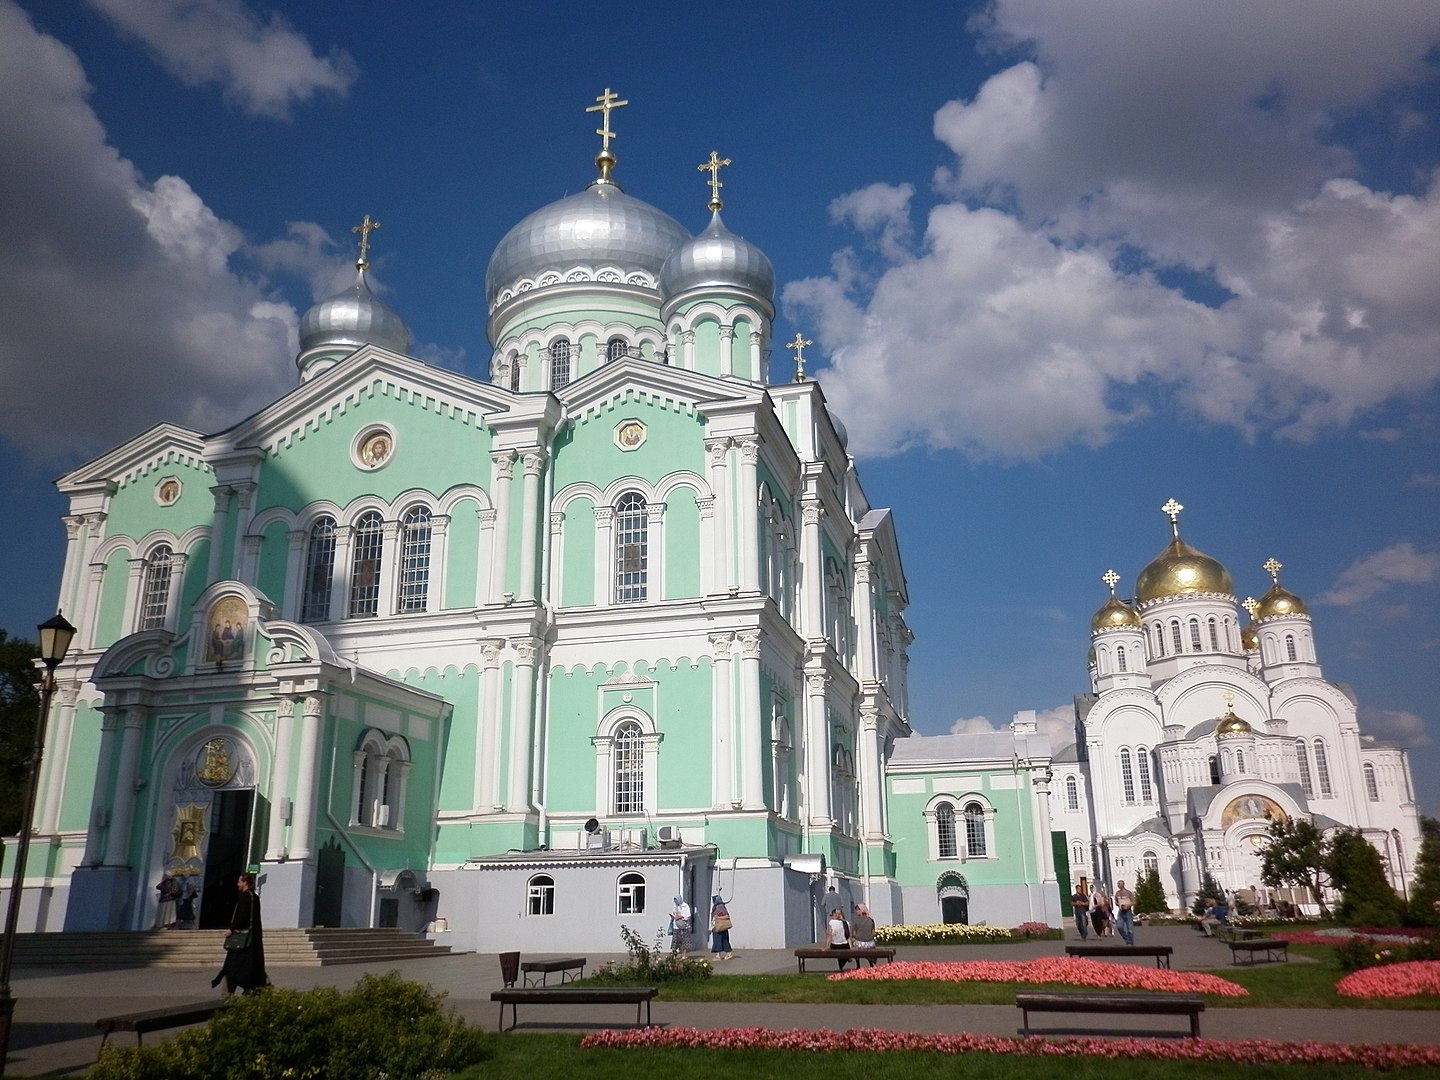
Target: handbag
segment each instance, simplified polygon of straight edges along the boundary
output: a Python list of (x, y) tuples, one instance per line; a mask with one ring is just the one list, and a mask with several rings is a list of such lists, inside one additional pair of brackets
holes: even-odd
[(730, 930), (734, 924), (729, 916), (717, 916), (714, 920), (714, 929), (721, 932)]
[(247, 929), (227, 936), (224, 940), (224, 948), (228, 951), (244, 950), (250, 946), (251, 930)]

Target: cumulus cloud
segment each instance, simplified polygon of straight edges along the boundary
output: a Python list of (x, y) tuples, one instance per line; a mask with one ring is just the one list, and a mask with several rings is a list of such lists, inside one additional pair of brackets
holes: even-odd
[(264, 16), (239, 0), (88, 0), (120, 30), (144, 43), (164, 68), (188, 86), (220, 85), (226, 99), (250, 114), (280, 119), (287, 118), (293, 105), (306, 102), (321, 92), (344, 96), (359, 75), (352, 57), (337, 49), (324, 59), (316, 55), (307, 41), (278, 12)]
[[(1073, 705), (1064, 705), (1036, 711), (1037, 732), (1049, 737), (1053, 751), (1075, 742)], [(950, 726), (949, 734), (983, 733), (1009, 730), (1010, 722), (995, 723), (983, 714), (955, 719)]]
[(1317, 603), (1341, 606), (1349, 606), (1362, 603), (1395, 585), (1428, 585), (1440, 578), (1440, 552), (1418, 550), (1411, 541), (1402, 541), (1359, 559), (1341, 573), (1331, 588), (1315, 598)]
[(1389, 100), (1437, 78), (1431, 52), (1440, 40), (1440, 7), (1400, 1), (1378, 12), (1324, 3), (1231, 3), (1138, 6), (1123, 0), (1077, 5), (1059, 0), (1000, 0), (987, 11), (989, 41), (1030, 55), (986, 80), (972, 99), (951, 101), (935, 114), (934, 134), (955, 156), (933, 179), (934, 204), (917, 241), (906, 234), (913, 198), (906, 185), (874, 184), (835, 201), (831, 216), (857, 230), (868, 243), (839, 253), (828, 276), (795, 283), (783, 293), (788, 312), (806, 319), (832, 366), (824, 382), (860, 453), (894, 453), (912, 446), (961, 449), (975, 457), (1035, 458), (1073, 444), (1098, 445), (1151, 412), (1179, 410), (1191, 420), (1302, 441), (1356, 422), (1379, 405), (1435, 386), (1440, 324), (1431, 300), (1440, 286), (1440, 176), (1424, 177), (1411, 192), (1376, 191), (1355, 179), (1356, 162), (1334, 139), (1337, 124), (1362, 112), (1398, 140), (1415, 130), (1416, 113)]
[(74, 52), (36, 28), (9, 0), (0, 0), (0, 92), (7, 104), (0, 118), (0, 229), (0, 436), (41, 457), (74, 450), (77, 433), (89, 438), (91, 450), (114, 444), (163, 418), (208, 431), (233, 422), (293, 385), (297, 315), (261, 283), (235, 272), (231, 263), (244, 244), (239, 229), (217, 217), (183, 178), (168, 175), (149, 182), (107, 142), (105, 132), (86, 99), (90, 89)]
[(1413, 748), (1431, 745), (1432, 739), (1426, 721), (1416, 714), (1402, 710), (1392, 710), (1361, 706), (1357, 710), (1357, 717), (1363, 732), (1379, 739)]

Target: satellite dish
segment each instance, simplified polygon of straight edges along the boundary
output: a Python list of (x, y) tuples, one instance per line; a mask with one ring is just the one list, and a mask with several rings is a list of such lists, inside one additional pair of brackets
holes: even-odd
[(595, 817), (590, 817), (585, 823), (584, 827), (586, 832), (593, 835), (599, 833), (600, 829), (600, 825), (598, 821)]

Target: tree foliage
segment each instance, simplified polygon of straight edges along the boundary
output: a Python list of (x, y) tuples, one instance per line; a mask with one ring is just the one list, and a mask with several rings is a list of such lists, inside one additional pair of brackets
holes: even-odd
[(1336, 833), (1328, 839), (1327, 862), (1332, 884), (1343, 893), (1337, 914), (1344, 923), (1352, 926), (1387, 927), (1400, 925), (1403, 915), (1402, 902), (1387, 878), (1385, 867), (1377, 850), (1358, 830), (1348, 829)]
[(1414, 878), (1410, 896), (1410, 916), (1412, 921), (1421, 925), (1440, 926), (1440, 834), (1426, 831), (1414, 867)]
[(26, 763), (31, 753), (39, 703), (38, 683), (40, 678), (33, 661), (39, 654), (38, 646), (28, 640), (11, 636), (0, 628), (0, 835), (13, 835), (19, 830)]
[(1225, 902), (1225, 895), (1224, 891), (1208, 870), (1203, 873), (1199, 890), (1192, 904), (1192, 913), (1198, 915), (1202, 914), (1204, 910), (1204, 902), (1206, 898), (1211, 898), (1219, 902)]
[(1165, 913), (1169, 910), (1161, 880), (1157, 869), (1151, 868), (1137, 885), (1136, 890), (1135, 909), (1137, 913)]
[(1309, 889), (1319, 904), (1322, 917), (1329, 918), (1330, 914), (1324, 898), (1324, 888), (1329, 884), (1328, 853), (1323, 835), (1309, 819), (1289, 819), (1271, 822), (1268, 832), (1269, 841), (1262, 852), (1261, 879), (1270, 887), (1299, 886)]

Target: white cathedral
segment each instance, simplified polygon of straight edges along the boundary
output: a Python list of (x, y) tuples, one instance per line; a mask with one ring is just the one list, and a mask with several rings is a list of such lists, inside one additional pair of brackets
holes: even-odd
[(79, 628), (50, 715), (20, 918), (27, 931), (147, 929), (162, 872), (189, 876), (201, 887), (201, 926), (225, 925), (237, 870), (257, 870), (269, 926), (393, 926), (446, 934), (461, 949), (619, 949), (619, 928), (658, 929), (677, 893), (704, 915), (714, 893), (732, 903), (738, 948), (808, 943), (829, 890), (892, 923), (1061, 921), (1072, 876), (1126, 877), (1153, 863), (1178, 906), (1208, 871), (1233, 889), (1255, 878), (1251, 848), (1268, 812), (1361, 826), (1406, 880), (1419, 833), (1405, 753), (1361, 738), (1349, 692), (1322, 680), (1305, 606), (1276, 585), (1241, 629), (1229, 575), (1178, 539), (1140, 577), (1133, 607), (1112, 597), (1094, 621), (1093, 692), (1080, 701), (1077, 747), (1055, 755), (1029, 712), (995, 734), (914, 736), (908, 696), (909, 596), (894, 515), (872, 502), (817, 380), (768, 378), (776, 273), (765, 254), (722, 222), (718, 153), (709, 155), (709, 221), (697, 234), (618, 184), (610, 112), (626, 103), (605, 91), (594, 180), (518, 222), (495, 247), (484, 283), (492, 355), (484, 380), (416, 360), (409, 327), (368, 285), (369, 218), (363, 221), (355, 284), (303, 316), (293, 389), (219, 433), (160, 424), (61, 477), (68, 543), (58, 605)]
[[(1207, 874), (1228, 893), (1268, 895), (1260, 884), (1260, 856), (1270, 822), (1307, 817), (1323, 830), (1356, 827), (1378, 849), (1397, 893), (1407, 891), (1422, 834), (1406, 751), (1361, 733), (1353, 690), (1324, 679), (1306, 603), (1279, 584), (1280, 563), (1271, 557), (1263, 564), (1272, 584), (1262, 597), (1238, 604), (1231, 576), (1219, 562), (1189, 545), (1179, 535), (1180, 504), (1172, 499), (1161, 508), (1170, 518), (1173, 539), (1136, 578), (1133, 599), (1122, 600), (1114, 594), (1121, 577), (1112, 570), (1102, 576), (1112, 594), (1091, 620), (1090, 692), (1076, 698), (1074, 743), (1058, 750), (1054, 760), (1052, 821), (1065, 833), (1071, 877), (1134, 884), (1155, 868), (1174, 908), (1193, 902)], [(1250, 616), (1243, 626), (1238, 607)]]

